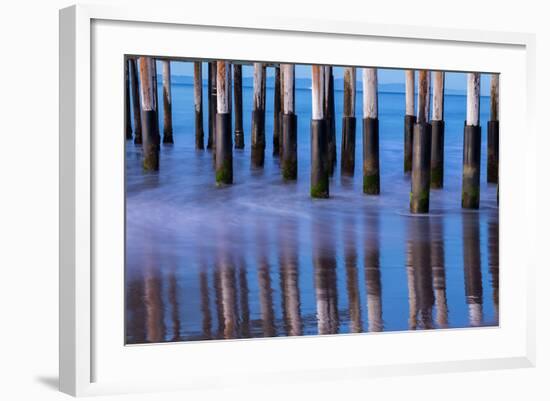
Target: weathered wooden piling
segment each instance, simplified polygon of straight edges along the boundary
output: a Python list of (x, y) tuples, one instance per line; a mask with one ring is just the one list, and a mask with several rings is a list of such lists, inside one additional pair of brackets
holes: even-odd
[(154, 80), (153, 75), (155, 71), (154, 66), (155, 61), (149, 57), (139, 57), (139, 63), (141, 83), (140, 88), (142, 127), (143, 157), (143, 166), (144, 170), (159, 170), (159, 147), (160, 139), (158, 133), (158, 122), (156, 98), (154, 95)]
[(202, 62), (194, 62), (194, 95), (195, 117), (195, 148), (200, 150), (204, 149), (204, 139), (203, 116), (202, 87)]
[(311, 133), (311, 172), (310, 195), (314, 198), (329, 198), (329, 179), (328, 156), (328, 141), (327, 126), (324, 117), (324, 74), (323, 67), (318, 65), (312, 65), (312, 110)]
[(127, 140), (131, 140), (132, 138), (131, 110), (130, 103), (130, 90), (129, 67), (129, 60), (125, 58), (124, 65), (125, 84), (124, 105), (124, 116), (125, 132), (125, 136)]
[(230, 77), (231, 71), (229, 63), (224, 61), (217, 61), (217, 77), (216, 81), (217, 87), (217, 103), (216, 126), (215, 153), (215, 158), (216, 180), (217, 185), (229, 184), (233, 183), (232, 139), (230, 106), (231, 86)]
[(407, 173), (412, 171), (412, 154), (413, 136), (414, 126), (416, 122), (415, 107), (415, 70), (405, 70), (406, 91), (405, 102), (404, 135), (404, 172)]
[(325, 92), (324, 99), (324, 118), (327, 124), (328, 152), (328, 161), (329, 175), (332, 176), (337, 161), (335, 117), (334, 85), (333, 71), (332, 66), (324, 66), (324, 88)]
[(134, 136), (134, 144), (141, 144), (142, 142), (141, 110), (140, 101), (140, 93), (138, 75), (138, 70), (135, 58), (129, 58), (130, 76), (132, 99), (133, 114)]
[(265, 154), (265, 111), (264, 107), (265, 101), (265, 83), (264, 79), (265, 71), (265, 66), (261, 63), (254, 63), (253, 92), (252, 128), (251, 149), (251, 161), (253, 167), (263, 167)]
[(371, 195), (378, 195), (380, 192), (379, 151), (379, 132), (378, 109), (377, 76), (377, 68), (365, 68), (363, 71), (363, 193)]
[(207, 149), (212, 149), (214, 145), (215, 138), (216, 132), (216, 126), (215, 128), (216, 120), (217, 97), (216, 90), (217, 90), (216, 77), (217, 76), (216, 69), (217, 63), (214, 61), (208, 63), (208, 117), (209, 121), (208, 132)]
[(294, 65), (290, 64), (281, 64), (281, 70), (285, 72), (282, 74), (283, 80), (283, 101), (282, 110), (283, 112), (281, 122), (282, 133), (281, 138), (282, 138), (281, 169), (283, 178), (287, 180), (297, 180), (297, 165), (298, 161), (297, 154), (297, 117), (294, 111), (295, 106), (294, 89)]
[(433, 76), (432, 114), (431, 127), (431, 135), (432, 139), (431, 148), (431, 188), (443, 188), (444, 182), (444, 133), (445, 129), (444, 116), (444, 87), (445, 73), (441, 71), (434, 71)]
[(234, 64), (233, 69), (233, 76), (234, 104), (235, 124), (234, 129), (235, 149), (243, 149), (245, 144), (244, 139), (243, 119), (242, 96), (242, 65), (238, 64)]
[(467, 73), (467, 110), (466, 123), (464, 127), (463, 166), (462, 193), (462, 207), (469, 209), (479, 209), (480, 185), (480, 166), (481, 144), (481, 128), (479, 122), (480, 90), (480, 73)]
[(158, 92), (158, 83), (157, 64), (157, 60), (153, 58), (152, 60), (153, 78), (152, 83), (153, 81), (153, 95), (155, 99), (155, 103), (157, 108), (157, 118), (155, 122), (155, 129), (156, 135), (160, 145), (160, 128), (158, 112), (159, 107)]
[(418, 95), (418, 111), (417, 120), (414, 126), (413, 139), (412, 168), (410, 203), (410, 209), (411, 213), (429, 213), (430, 184), (430, 179), (431, 137), (431, 131), (429, 122), (430, 86), (430, 78), (429, 71), (419, 70)]
[(279, 156), (280, 152), (281, 123), (280, 113), (281, 111), (281, 95), (280, 91), (281, 85), (280, 81), (281, 77), (281, 66), (275, 66), (274, 92), (273, 115), (274, 119), (273, 124), (273, 156)]
[(343, 109), (342, 132), (341, 155), (341, 174), (347, 176), (353, 176), (355, 168), (355, 154), (356, 132), (355, 102), (356, 94), (356, 71), (354, 67), (346, 67), (344, 70), (344, 104)]
[(164, 124), (163, 129), (163, 143), (168, 144), (173, 144), (172, 112), (171, 85), (171, 75), (170, 60), (163, 60), (162, 63), (163, 70), (162, 74), (163, 86), (163, 120)]
[(499, 157), (499, 74), (491, 74), (490, 93), (490, 117), (487, 128), (487, 182), (492, 183), (498, 183)]

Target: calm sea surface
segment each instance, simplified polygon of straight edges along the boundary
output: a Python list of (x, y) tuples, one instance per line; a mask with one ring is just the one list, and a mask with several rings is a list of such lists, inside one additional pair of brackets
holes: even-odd
[[(143, 173), (141, 165), (141, 148), (128, 140), (126, 146), (126, 342), (135, 343), (324, 334), (498, 325), (498, 210), (495, 185), (486, 185), (486, 123), (488, 115), (488, 98), (481, 98), (482, 150), (481, 199), (480, 211), (461, 210), (462, 137), (466, 106), (465, 96), (445, 96), (445, 189), (431, 191), (430, 217), (409, 215), (410, 177), (403, 174), (403, 134), (404, 94), (379, 93), (381, 196), (362, 195), (361, 150), (361, 125), (358, 117), (355, 178), (342, 178), (339, 169), (343, 91), (336, 90), (338, 166), (330, 182), (330, 200), (312, 200), (309, 195), (311, 91), (296, 89), (296, 110), (298, 117), (298, 182), (286, 183), (281, 178), (278, 158), (272, 157), (273, 89), (267, 88), (266, 135), (267, 144), (265, 166), (262, 170), (250, 169), (250, 137), (252, 88), (243, 88), (245, 150), (234, 150), (234, 185), (217, 189), (211, 152), (194, 150), (193, 86), (172, 84), (174, 145), (161, 145), (159, 172)], [(207, 105), (204, 101), (205, 141), (207, 137)], [(357, 111), (361, 110), (361, 94), (357, 94)]]

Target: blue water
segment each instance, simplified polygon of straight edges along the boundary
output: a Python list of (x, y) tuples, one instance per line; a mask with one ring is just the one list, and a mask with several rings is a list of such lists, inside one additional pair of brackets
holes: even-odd
[[(430, 191), (430, 218), (409, 215), (410, 177), (403, 174), (403, 135), (404, 93), (379, 93), (381, 196), (367, 196), (362, 193), (360, 117), (358, 121), (355, 176), (351, 179), (341, 177), (339, 169), (343, 91), (335, 89), (338, 165), (330, 182), (330, 200), (312, 200), (309, 195), (311, 93), (306, 89), (296, 89), (296, 113), (298, 117), (298, 181), (289, 184), (281, 178), (278, 158), (272, 156), (273, 88), (267, 87), (266, 118), (266, 156), (264, 169), (250, 168), (250, 137), (252, 88), (243, 88), (245, 150), (234, 150), (234, 185), (217, 189), (211, 151), (195, 151), (193, 93), (192, 85), (172, 84), (174, 145), (161, 145), (159, 172), (143, 173), (141, 165), (141, 147), (126, 141), (126, 341), (132, 343), (322, 334), (498, 325), (498, 211), (495, 186), (486, 184), (486, 128), (489, 98), (481, 98), (482, 151), (481, 200), (479, 212), (461, 210), (462, 137), (466, 106), (465, 96), (445, 96), (445, 189)], [(206, 100), (204, 104), (205, 143), (208, 133)], [(357, 96), (356, 111), (362, 110), (361, 95)]]

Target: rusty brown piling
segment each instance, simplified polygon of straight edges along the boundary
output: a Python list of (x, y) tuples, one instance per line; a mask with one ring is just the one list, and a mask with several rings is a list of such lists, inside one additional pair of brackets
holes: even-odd
[(363, 71), (363, 193), (370, 195), (376, 195), (380, 194), (379, 148), (379, 132), (378, 109), (377, 68), (365, 68)]
[(480, 90), (480, 73), (467, 73), (467, 110), (466, 123), (464, 127), (463, 162), (462, 197), (462, 207), (468, 209), (479, 209), (480, 187), (480, 167), (481, 145), (481, 128), (479, 122)]
[(124, 61), (125, 90), (124, 97), (124, 115), (125, 133), (125, 137), (128, 141), (132, 139), (132, 128), (131, 117), (130, 94), (129, 61), (130, 60), (126, 59)]
[(429, 123), (430, 87), (430, 76), (429, 71), (419, 70), (418, 91), (418, 111), (417, 120), (414, 127), (413, 140), (412, 163), (411, 191), (410, 196), (410, 209), (411, 213), (429, 213), (430, 188), (431, 148), (431, 131)]
[(202, 87), (202, 62), (194, 62), (194, 95), (195, 117), (195, 148), (199, 150), (204, 149), (204, 139), (203, 116)]
[(404, 130), (404, 172), (407, 173), (411, 172), (412, 168), (412, 149), (414, 126), (416, 122), (415, 107), (415, 70), (405, 70), (405, 77), (406, 84), (405, 107)]
[(310, 195), (314, 198), (329, 198), (329, 193), (328, 139), (327, 126), (324, 116), (324, 66), (312, 65), (312, 109), (311, 132), (311, 172)]
[(243, 119), (242, 98), (242, 65), (238, 64), (234, 64), (233, 69), (233, 74), (234, 106), (235, 122), (234, 131), (235, 149), (243, 149), (245, 144), (244, 139)]
[(253, 167), (263, 167), (265, 154), (265, 77), (265, 66), (261, 63), (254, 63), (253, 94), (252, 126), (251, 151), (251, 162)]
[(443, 188), (444, 182), (444, 133), (445, 129), (444, 116), (444, 87), (445, 73), (441, 71), (434, 71), (433, 76), (432, 113), (431, 128), (431, 188), (438, 189)]
[(155, 60), (149, 57), (139, 57), (139, 64), (141, 83), (141, 106), (142, 128), (143, 150), (143, 169), (147, 171), (159, 170), (159, 150), (160, 138), (158, 134), (158, 122), (156, 98), (154, 95), (154, 80), (153, 75), (155, 72), (154, 66)]
[(282, 148), (281, 157), (281, 170), (283, 178), (287, 180), (297, 180), (297, 166), (298, 162), (297, 155), (297, 117), (295, 113), (294, 82), (294, 65), (290, 64), (282, 64), (281, 68), (283, 80), (283, 99), (282, 110), (283, 112), (281, 120), (281, 144)]
[(356, 71), (354, 67), (346, 67), (344, 70), (344, 98), (342, 126), (341, 160), (341, 174), (345, 176), (353, 176), (355, 168), (355, 155), (356, 133), (355, 101), (356, 95)]
[(171, 85), (171, 75), (170, 60), (163, 60), (162, 62), (163, 96), (163, 141), (164, 144), (173, 144), (172, 112)]
[(487, 127), (487, 183), (498, 183), (499, 157), (499, 74), (491, 74), (490, 93), (490, 118)]
[(217, 103), (216, 126), (215, 155), (216, 185), (233, 184), (232, 138), (230, 105), (231, 89), (231, 72), (230, 63), (223, 61), (217, 61)]
[(207, 149), (213, 149), (216, 131), (215, 125), (216, 123), (216, 110), (217, 106), (216, 91), (216, 64), (215, 60), (208, 63), (208, 122), (209, 120), (208, 130)]
[(130, 75), (131, 91), (133, 115), (134, 139), (134, 144), (141, 144), (142, 142), (141, 110), (140, 101), (140, 92), (138, 76), (138, 70), (136, 60), (135, 58), (129, 58)]

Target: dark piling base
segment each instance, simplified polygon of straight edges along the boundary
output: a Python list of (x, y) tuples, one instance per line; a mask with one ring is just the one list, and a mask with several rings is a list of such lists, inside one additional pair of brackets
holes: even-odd
[(380, 194), (379, 156), (379, 123), (378, 119), (368, 118), (364, 118), (363, 121), (363, 193), (371, 195), (376, 195)]
[(329, 198), (329, 185), (328, 162), (328, 140), (327, 125), (325, 120), (311, 120), (311, 174), (310, 195), (314, 198)]
[(353, 176), (355, 167), (355, 154), (356, 132), (356, 117), (343, 117), (342, 124), (342, 134), (341, 157), (341, 174), (347, 176)]
[(337, 161), (337, 157), (335, 125), (335, 120), (332, 116), (325, 120), (327, 125), (328, 147), (328, 161), (329, 175), (332, 176), (334, 172)]
[(465, 125), (464, 130), (463, 163), (462, 198), (462, 207), (470, 209), (479, 209), (480, 184), (480, 170), (481, 138), (481, 126), (475, 126)]
[(235, 129), (235, 148), (238, 149), (244, 149), (245, 145), (244, 138), (244, 132), (241, 130), (239, 130)]
[(279, 137), (279, 147), (278, 149), (279, 151), (278, 155), (281, 159), (283, 156), (284, 142), (284, 138), (282, 133), (283, 121), (282, 123), (284, 113), (285, 112), (281, 111), (278, 113), (279, 125), (281, 130), (281, 134)]
[(281, 165), (281, 170), (283, 178), (287, 180), (297, 180), (297, 117), (294, 113), (282, 115), (282, 134), (284, 146), (282, 150)]
[(415, 123), (414, 127), (412, 149), (412, 173), (411, 182), (410, 209), (411, 213), (429, 213), (430, 180), (431, 137), (432, 136), (430, 123)]
[(200, 111), (195, 110), (195, 148), (199, 150), (200, 150), (204, 149), (204, 138), (203, 119), (203, 115), (202, 110)]
[(138, 135), (137, 131), (134, 136), (134, 144), (139, 145), (141, 145), (143, 141), (141, 131)]
[(498, 183), (499, 157), (499, 121), (488, 121), (487, 142), (487, 183)]
[(406, 173), (411, 172), (412, 168), (412, 154), (413, 136), (414, 126), (416, 122), (416, 116), (409, 115), (405, 115), (404, 124), (404, 172)]
[(252, 130), (251, 153), (251, 161), (253, 167), (263, 167), (264, 163), (265, 153), (265, 114), (264, 110), (253, 110), (252, 115)]
[(167, 128), (165, 126), (163, 133), (163, 143), (166, 144), (172, 144), (174, 143), (173, 136), (173, 132), (171, 127)]
[(444, 133), (445, 125), (444, 121), (436, 120), (431, 120), (431, 188), (443, 188), (444, 184)]
[(216, 185), (233, 184), (233, 179), (232, 140), (231, 129), (231, 115), (228, 113), (216, 113), (216, 150), (215, 148), (216, 157), (215, 167), (216, 173)]
[(147, 171), (157, 171), (159, 168), (159, 144), (157, 112), (155, 111), (142, 111), (142, 122), (143, 126), (142, 128), (143, 150), (143, 169)]

